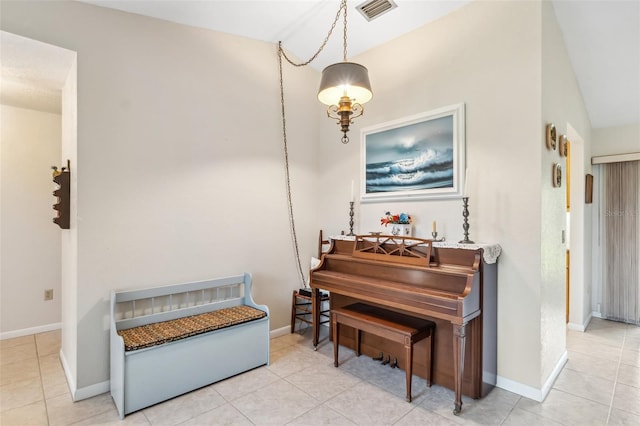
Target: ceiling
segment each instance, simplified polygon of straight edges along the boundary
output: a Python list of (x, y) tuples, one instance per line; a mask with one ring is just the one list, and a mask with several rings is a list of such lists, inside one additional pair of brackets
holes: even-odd
[[(640, 0), (554, 0), (553, 5), (585, 103), (593, 128), (640, 123)], [(339, 0), (105, 0), (78, 0), (91, 4), (242, 36), (273, 43), (282, 41), (284, 48), (305, 61), (313, 55), (324, 39), (339, 7)], [(467, 4), (470, 0), (394, 0), (398, 7), (369, 22), (354, 8), (365, 0), (350, 0), (348, 11), (348, 58), (356, 55), (430, 22)], [(30, 57), (30, 50), (14, 44), (19, 42), (2, 33), (2, 102), (9, 98), (4, 89), (22, 89), (43, 78), (42, 95), (48, 95), (58, 80), (58, 93), (64, 79), (58, 72), (68, 60), (63, 58), (59, 65), (51, 55), (44, 54), (41, 61)], [(340, 22), (325, 49), (311, 65), (318, 70), (329, 64), (342, 59), (342, 30)], [(19, 60), (31, 64), (33, 68), (18, 65)], [(43, 55), (42, 47), (33, 51), (33, 55)], [(38, 98), (36, 89), (30, 89), (32, 99)], [(51, 73), (46, 72), (38, 67), (53, 68)], [(7, 54), (16, 54), (18, 58), (9, 58)], [(7, 49), (6, 40), (13, 44)]]

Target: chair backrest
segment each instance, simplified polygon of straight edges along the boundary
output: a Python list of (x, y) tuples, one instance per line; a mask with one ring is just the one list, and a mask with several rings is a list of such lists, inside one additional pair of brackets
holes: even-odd
[(330, 241), (329, 240), (324, 238), (322, 229), (319, 231), (318, 248), (317, 257), (321, 259), (321, 255), (328, 250), (328, 249), (330, 245)]

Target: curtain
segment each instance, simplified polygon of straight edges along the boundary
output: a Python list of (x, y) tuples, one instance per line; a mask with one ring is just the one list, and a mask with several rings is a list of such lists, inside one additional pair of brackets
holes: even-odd
[(603, 186), (600, 221), (603, 255), (602, 278), (603, 318), (640, 325), (640, 239), (638, 235), (640, 230), (640, 161), (628, 161), (624, 162), (604, 164), (602, 176)]

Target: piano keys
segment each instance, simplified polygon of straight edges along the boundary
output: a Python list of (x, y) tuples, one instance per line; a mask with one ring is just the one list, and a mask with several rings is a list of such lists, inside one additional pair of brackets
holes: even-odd
[[(332, 240), (330, 249), (322, 257), (320, 265), (310, 271), (310, 284), (314, 294), (313, 301), (314, 319), (319, 312), (319, 289), (330, 291), (330, 307), (340, 307), (359, 301), (430, 320), (436, 323), (434, 343), (433, 383), (455, 390), (454, 414), (459, 414), (462, 408), (462, 394), (477, 399), (487, 394), (495, 385), (497, 369), (496, 265), (482, 262), (482, 248), (474, 249), (433, 247), (431, 240), (408, 237), (359, 235), (353, 241)], [(372, 357), (381, 353), (402, 353), (396, 344), (370, 334), (363, 334), (361, 344), (361, 352)], [(426, 347), (420, 342), (416, 345), (413, 366), (413, 373), (425, 378), (427, 370), (424, 363)], [(340, 333), (340, 344), (353, 348), (355, 344), (353, 330), (346, 327)], [(318, 345), (319, 329), (314, 326), (314, 347)]]

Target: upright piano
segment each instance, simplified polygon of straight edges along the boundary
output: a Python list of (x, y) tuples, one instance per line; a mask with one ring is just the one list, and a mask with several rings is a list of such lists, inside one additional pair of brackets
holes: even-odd
[[(483, 397), (495, 386), (497, 369), (497, 344), (496, 340), (497, 322), (497, 266), (483, 261), (483, 248), (434, 247), (432, 240), (382, 235), (359, 235), (350, 240), (332, 239), (330, 249), (322, 256), (321, 263), (310, 272), (310, 283), (313, 293), (313, 314), (316, 319), (320, 309), (320, 290), (330, 291), (330, 307), (338, 307), (357, 302), (363, 302), (434, 321), (436, 325), (433, 364), (433, 383), (455, 390), (454, 414), (459, 414), (462, 407), (462, 394), (475, 399)], [(397, 344), (363, 332), (361, 339), (361, 352), (372, 357), (381, 354), (398, 354), (398, 366), (404, 369), (401, 349)], [(416, 344), (413, 365), (414, 374), (426, 377), (426, 348), (423, 342)], [(354, 330), (345, 326), (340, 333), (340, 344), (354, 349)], [(314, 321), (314, 348), (318, 345), (319, 333), (318, 322)]]

